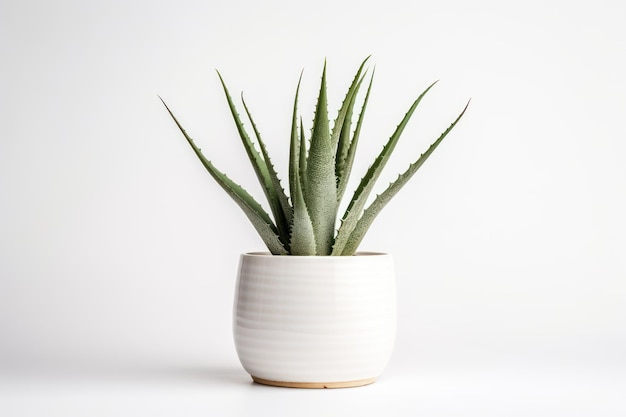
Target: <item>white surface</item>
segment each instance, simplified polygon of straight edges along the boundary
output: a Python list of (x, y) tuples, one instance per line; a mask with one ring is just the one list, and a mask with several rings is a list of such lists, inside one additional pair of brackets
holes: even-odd
[(389, 253), (360, 253), (355, 256), (274, 256), (267, 253), (249, 253), (241, 256), (236, 286), (234, 309), (233, 334), (238, 356), (244, 369), (253, 377), (272, 381), (310, 383), (342, 383), (375, 379), (382, 374), (391, 357), (395, 340), (397, 317), (396, 287), (393, 258)]
[(62, 375), (48, 374), (25, 378), (24, 374), (0, 381), (0, 412), (6, 416), (135, 416), (139, 415), (160, 416), (182, 415), (189, 416), (250, 416), (254, 415), (297, 416), (391, 415), (396, 416), (425, 414), (431, 416), (572, 416), (623, 416), (626, 411), (623, 395), (626, 385), (624, 378), (609, 374), (538, 371), (527, 367), (510, 368), (497, 371), (427, 371), (416, 369), (404, 371), (393, 365), (385, 375), (373, 385), (357, 388), (326, 390), (309, 390), (268, 387), (251, 383), (246, 373), (229, 360), (226, 365), (199, 363), (194, 366), (157, 366), (108, 372), (92, 371), (86, 374)]
[[(183, 409), (187, 414), (250, 415), (247, 411), (275, 405), (284, 416), (303, 403), (305, 412), (412, 409), (432, 415), (624, 415), (624, 376), (626, 372), (626, 202), (625, 49), (624, 5), (617, 1), (436, 2), (370, 1), (265, 2), (157, 1), (3, 1), (0, 5), (0, 415), (67, 415), (167, 415)], [(442, 80), (423, 102), (382, 178), (381, 186), (402, 170), (444, 129), (471, 96), (472, 102), (466, 117), (402, 193), (382, 212), (360, 249), (392, 252), (396, 261), (399, 295), (398, 340), (391, 367), (380, 384), (357, 391), (317, 392), (277, 391), (249, 385), (234, 356), (230, 324), (237, 259), (240, 253), (264, 249), (243, 216), (206, 174), (163, 109), (156, 94), (164, 98), (215, 163), (261, 198), (235, 133), (213, 69), (218, 67), (235, 95), (243, 89), (280, 172), (285, 172), (291, 101), (300, 70), (305, 67), (300, 109), (310, 115), (323, 60), (327, 56), (331, 107), (338, 103), (359, 61), (371, 52), (376, 68), (376, 78), (353, 177), (357, 181), (417, 94), (435, 79)]]

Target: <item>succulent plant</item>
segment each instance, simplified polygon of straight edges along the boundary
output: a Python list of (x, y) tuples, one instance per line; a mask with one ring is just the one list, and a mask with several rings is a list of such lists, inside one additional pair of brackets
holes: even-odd
[(275, 255), (353, 255), (376, 216), (418, 170), (463, 116), (469, 103), (451, 124), (424, 153), (366, 207), (366, 202), (408, 122), (424, 96), (437, 82), (432, 83), (418, 96), (361, 180), (336, 228), (340, 205), (352, 170), (354, 158), (372, 86), (373, 70), (359, 113), (355, 114), (358, 93), (367, 76), (366, 64), (368, 57), (360, 65), (351, 83), (332, 126), (328, 116), (326, 77), (326, 62), (324, 65), (311, 133), (308, 141), (297, 110), (301, 76), (296, 89), (291, 125), (289, 156), (289, 197), (283, 188), (264, 143), (242, 95), (241, 99), (260, 151), (256, 150), (219, 71), (218, 75), (241, 140), (269, 204), (272, 218), (247, 191), (220, 171), (203, 154), (162, 99), (168, 112), (207, 171), (244, 212), (271, 253)]

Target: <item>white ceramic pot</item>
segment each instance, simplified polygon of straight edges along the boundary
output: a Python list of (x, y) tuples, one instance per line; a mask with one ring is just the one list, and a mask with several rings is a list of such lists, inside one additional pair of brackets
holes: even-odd
[(269, 385), (293, 387), (322, 388), (361, 386), (371, 383), (382, 373), (392, 353), (396, 328), (396, 301), (395, 278), (392, 256), (387, 254), (361, 252), (354, 256), (275, 256), (263, 253), (241, 254), (235, 295), (233, 323), (235, 344), (239, 358), (244, 368), (256, 382)]

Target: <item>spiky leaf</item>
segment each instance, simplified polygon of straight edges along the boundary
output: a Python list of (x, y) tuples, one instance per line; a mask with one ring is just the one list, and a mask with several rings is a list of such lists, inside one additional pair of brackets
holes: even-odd
[[(263, 190), (275, 220), (278, 227), (279, 235), (282, 239), (288, 239), (288, 225), (286, 219), (287, 214), (283, 212), (279, 192), (275, 187), (270, 174), (270, 169), (267, 162), (259, 153), (255, 148), (243, 124), (225, 83), (219, 71), (217, 72), (221, 83), (234, 121), (236, 125), (240, 138), (259, 182)], [(284, 240), (283, 244), (288, 246), (288, 240)], [(283, 189), (279, 185), (280, 192)]]
[(269, 216), (260, 205), (247, 191), (227, 177), (227, 176), (216, 168), (209, 160), (205, 158), (201, 151), (195, 144), (193, 140), (186, 132), (164, 101), (161, 99), (168, 112), (203, 165), (208, 172), (244, 212), (272, 254), (281, 255), (289, 254), (281, 241), (276, 227)]
[(433, 83), (421, 93), (411, 106), (398, 126), (362, 179), (354, 194), (352, 199), (346, 210), (336, 237), (333, 249), (333, 255), (341, 255), (357, 223), (368, 198), (375, 184), (409, 121), (418, 105), (426, 94), (437, 82)]
[(299, 93), (302, 77), (302, 73), (301, 73), (296, 90), (292, 114), (292, 121), (290, 139), (289, 166), (289, 182), (291, 199), (293, 204), (294, 197), (296, 194), (296, 187), (297, 185), (301, 187), (300, 181), (298, 180), (300, 168), (300, 138), (298, 134), (298, 117), (297, 110)]
[[(369, 99), (373, 82), (374, 72), (372, 74), (365, 98), (363, 102), (354, 133), (349, 141), (349, 145), (345, 157), (338, 155), (341, 159), (341, 163), (336, 163), (338, 181), (337, 192), (338, 202), (342, 199), (346, 189), (350, 177), (358, 143), (365, 113)], [(343, 146), (340, 139), (339, 149), (342, 149)], [(349, 131), (345, 136), (349, 136)]]
[[(337, 148), (341, 134), (344, 129), (344, 124), (350, 121), (349, 113), (351, 116), (352, 109), (354, 105), (354, 99), (359, 89), (362, 79), (361, 75), (365, 65), (370, 57), (368, 56), (360, 65), (346, 94), (333, 125), (333, 128), (331, 136), (331, 141), (333, 148)], [(342, 152), (339, 147), (337, 154)]]
[(264, 160), (267, 168), (267, 172), (271, 182), (271, 187), (267, 187), (269, 195), (268, 200), (281, 236), (284, 242), (288, 242), (289, 226), (292, 222), (293, 210), (282, 186), (279, 178), (272, 163), (268, 152), (254, 121), (250, 111), (242, 95), (242, 101), (244, 108), (252, 126)]
[(295, 172), (295, 191), (292, 197), (294, 208), (294, 214), (291, 232), (290, 249), (291, 255), (307, 256), (316, 254), (316, 246), (314, 228), (308, 209), (306, 205), (302, 189), (300, 175), (298, 169)]
[(307, 161), (305, 187), (305, 199), (314, 229), (317, 255), (329, 255), (333, 244), (336, 217), (337, 213), (336, 183), (335, 170), (335, 156), (331, 141), (327, 105), (326, 80), (326, 66), (325, 64), (317, 103), (310, 147)]
[(375, 218), (386, 205), (400, 190), (410, 179), (430, 156), (452, 129), (453, 129), (464, 114), (469, 104), (469, 101), (464, 109), (455, 120), (439, 137), (435, 142), (431, 144), (427, 151), (421, 155), (419, 159), (412, 163), (404, 173), (400, 174), (396, 181), (390, 184), (387, 189), (378, 196), (364, 212), (362, 216), (357, 223), (344, 248), (341, 254), (345, 256), (351, 255), (355, 252), (372, 223)]

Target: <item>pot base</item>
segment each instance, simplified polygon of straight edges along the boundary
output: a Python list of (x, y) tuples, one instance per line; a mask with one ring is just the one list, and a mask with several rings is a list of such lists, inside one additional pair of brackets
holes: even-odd
[(317, 389), (336, 388), (346, 388), (363, 386), (371, 384), (375, 382), (377, 378), (370, 378), (351, 381), (329, 382), (297, 382), (275, 381), (265, 379), (252, 376), (253, 381), (259, 384), (271, 386), (291, 388)]

